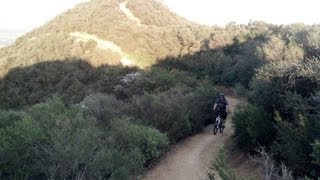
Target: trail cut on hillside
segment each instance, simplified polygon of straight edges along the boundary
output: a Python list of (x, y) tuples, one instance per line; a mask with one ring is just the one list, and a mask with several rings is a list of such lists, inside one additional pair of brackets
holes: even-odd
[(127, 17), (127, 18), (137, 23), (137, 25), (141, 26), (141, 20), (133, 15), (133, 14), (127, 7), (127, 1), (125, 1), (119, 4), (120, 11), (121, 10)]
[(213, 135), (212, 125), (207, 126), (203, 132), (188, 138), (180, 142), (172, 148), (168, 154), (151, 170), (145, 175), (144, 180), (200, 180), (208, 179), (207, 171), (212, 164), (211, 161), (213, 161), (220, 150), (231, 136), (234, 130), (231, 127), (231, 115), (235, 108), (238, 103), (239, 105), (239, 100), (229, 97), (227, 99), (229, 103), (230, 109), (230, 113), (226, 122), (226, 126), (225, 131), (221, 134)]
[(130, 55), (128, 55), (122, 51), (121, 47), (110, 41), (105, 40), (101, 39), (94, 35), (92, 35), (85, 33), (77, 32), (73, 32), (69, 34), (71, 36), (77, 38), (76, 41), (82, 41), (84, 42), (93, 41), (97, 43), (97, 47), (104, 50), (110, 50), (113, 52), (117, 53), (121, 56), (121, 60), (120, 61), (123, 66), (134, 66), (134, 64), (132, 60), (127, 57)]

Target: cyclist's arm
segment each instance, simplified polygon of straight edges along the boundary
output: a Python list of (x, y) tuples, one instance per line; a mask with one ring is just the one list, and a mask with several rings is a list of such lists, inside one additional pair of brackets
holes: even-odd
[(213, 109), (214, 112), (216, 109), (217, 103), (215, 103)]

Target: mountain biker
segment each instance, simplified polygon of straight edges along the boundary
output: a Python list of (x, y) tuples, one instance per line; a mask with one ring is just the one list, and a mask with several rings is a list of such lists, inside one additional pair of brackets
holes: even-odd
[(229, 106), (224, 94), (222, 92), (219, 96), (219, 97), (216, 101), (214, 105), (213, 110), (215, 113), (215, 118), (213, 119), (217, 119), (216, 118), (220, 113), (222, 120), (222, 122), (221, 122), (223, 129), (224, 127), (225, 122), (227, 115), (227, 114), (229, 111)]

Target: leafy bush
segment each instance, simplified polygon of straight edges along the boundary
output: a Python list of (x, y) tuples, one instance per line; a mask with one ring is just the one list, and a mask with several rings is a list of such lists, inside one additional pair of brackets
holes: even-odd
[(88, 171), (88, 167), (97, 162), (103, 150), (101, 143), (101, 131), (95, 125), (95, 121), (89, 117), (84, 117), (82, 113), (74, 107), (67, 108), (60, 100), (55, 99), (47, 103), (36, 105), (26, 112), (21, 121), (17, 121), (14, 126), (1, 129), (5, 142), (1, 143), (1, 157), (7, 156), (7, 160), (0, 164), (4, 170), (3, 174), (8, 174), (9, 177), (16, 176), (26, 178), (28, 177), (41, 176), (49, 178), (69, 178), (74, 179), (78, 177), (86, 176), (93, 172)]
[[(150, 71), (144, 72), (137, 72), (133, 74), (127, 74), (121, 79), (119, 84), (115, 86), (113, 93), (115, 94), (117, 98), (122, 99), (126, 99), (130, 98), (135, 95), (143, 95), (145, 92), (150, 93), (156, 93), (166, 91), (174, 87), (179, 84), (195, 85), (196, 81), (194, 78), (188, 76), (187, 73), (179, 71), (169, 71), (161, 68), (153, 67)], [(133, 75), (138, 74), (135, 78), (133, 78), (129, 81), (124, 81), (128, 75)]]
[(232, 117), (232, 122), (234, 126), (234, 135), (235, 141), (240, 149), (250, 150), (255, 147), (261, 145), (269, 145), (272, 141), (274, 137), (275, 133), (274, 125), (271, 117), (261, 108), (256, 106), (251, 105), (247, 105), (235, 111)]
[(164, 92), (156, 94), (146, 94), (143, 96), (134, 96), (131, 101), (128, 111), (130, 116), (134, 117), (136, 119), (140, 120), (142, 124), (154, 127), (164, 132), (168, 133), (169, 138), (174, 141), (191, 134), (196, 132), (202, 129), (204, 122), (205, 118), (203, 117), (207, 116), (208, 109), (207, 104), (209, 100), (202, 97), (204, 96), (197, 95), (191, 88), (183, 87), (176, 87)]
[(126, 104), (122, 101), (117, 99), (114, 95), (107, 95), (103, 94), (99, 93), (101, 94), (93, 94), (86, 97), (84, 99), (80, 104), (79, 102), (79, 106), (85, 110), (92, 116), (96, 118), (100, 124), (107, 125), (109, 125), (111, 120), (122, 116), (125, 114), (125, 108)]
[(190, 101), (194, 94), (189, 90), (185, 88), (177, 88), (155, 95), (151, 94), (147, 94), (143, 96), (137, 96), (133, 97), (130, 109), (129, 108), (130, 115), (137, 119), (141, 120), (143, 124), (149, 125), (157, 128), (163, 132), (167, 132), (171, 140), (176, 140), (192, 132), (192, 126), (189, 117), (191, 112), (188, 107), (191, 103)]
[(12, 178), (22, 179), (26, 179), (35, 175), (44, 174), (41, 161), (37, 160), (36, 155), (34, 149), (39, 143), (44, 141), (45, 137), (45, 132), (41, 128), (40, 124), (25, 116), (22, 120), (16, 122), (11, 126), (0, 129), (0, 136), (1, 134), (0, 143), (0, 177), (9, 179)]
[[(103, 66), (96, 68), (92, 66), (84, 60), (72, 59), (64, 61), (59, 61), (45, 62), (33, 65), (34, 66), (23, 68), (17, 68), (9, 72), (4, 78), (0, 80), (0, 106), (4, 109), (18, 109), (38, 103), (43, 102), (55, 94), (60, 96), (67, 102), (71, 104), (74, 103), (78, 103), (86, 96), (93, 93), (114, 93), (114, 89), (121, 81), (122, 77), (130, 73), (138, 71), (134, 68)], [(133, 95), (135, 92), (131, 92)]]
[(111, 122), (110, 131), (108, 132), (118, 146), (122, 147), (126, 146), (130, 147), (131, 146), (140, 149), (143, 156), (147, 162), (149, 162), (159, 157), (163, 149), (167, 147), (169, 141), (166, 135), (161, 133), (156, 129), (140, 125), (132, 124), (129, 120), (125, 119), (116, 119)]
[(8, 111), (0, 110), (0, 128), (4, 128), (8, 126), (12, 126), (16, 121), (20, 121), (22, 119), (23, 113), (12, 111)]
[(313, 163), (318, 164), (316, 165), (320, 165), (320, 143), (317, 139), (312, 145), (313, 149), (313, 152), (311, 156), (312, 156), (314, 160)]
[(276, 117), (277, 123), (276, 125), (277, 135), (274, 141), (271, 145), (271, 152), (277, 161), (281, 161), (293, 170), (295, 176), (303, 176), (307, 175), (311, 177), (316, 177), (320, 175), (318, 170), (320, 166), (316, 163), (312, 163), (315, 159), (315, 154), (316, 150), (314, 144), (320, 136), (318, 129), (320, 128), (320, 124), (318, 120), (318, 116), (310, 115), (306, 115), (300, 114), (293, 116), (293, 120), (289, 121), (283, 118), (278, 114)]
[[(170, 71), (160, 68), (154, 67), (146, 72), (138, 71), (134, 73), (127, 74), (121, 79), (119, 84), (115, 87), (114, 91), (116, 91), (115, 94), (118, 98), (123, 99), (129, 98), (135, 95), (142, 95), (146, 92), (150, 93), (166, 91), (167, 90), (174, 87), (179, 84), (185, 84), (190, 86), (195, 85), (196, 81), (193, 77), (189, 77), (186, 72), (178, 71)], [(134, 77), (129, 80), (127, 79), (131, 76)]]
[[(306, 127), (303, 123), (307, 120), (300, 116), (300, 125), (294, 125), (290, 123), (278, 119), (278, 123), (276, 127), (277, 131), (277, 136), (271, 147), (271, 152), (275, 159), (282, 162), (292, 169), (295, 175), (302, 175), (306, 174), (308, 170), (307, 168), (310, 161), (309, 155), (311, 152), (311, 148), (308, 141), (308, 137)], [(304, 166), (306, 168), (300, 168)]]
[(126, 120), (114, 119), (110, 123), (105, 126), (99, 127), (97, 121), (94, 117), (84, 113), (80, 109), (75, 106), (68, 106), (59, 99), (55, 98), (45, 103), (38, 104), (21, 113), (21, 119), (17, 120), (8, 126), (0, 127), (0, 133), (1, 137), (0, 142), (0, 178), (14, 178), (23, 179), (32, 178), (76, 179), (86, 178), (107, 179), (127, 179), (132, 175), (136, 174), (142, 171), (147, 161), (149, 162), (157, 158), (168, 144), (168, 140), (166, 136), (155, 129), (139, 125), (135, 125)]
[(195, 89), (188, 87), (179, 87), (172, 88), (166, 91), (155, 94), (147, 93), (143, 95), (135, 96), (129, 100), (125, 101), (119, 100), (113, 95), (95, 94), (87, 97), (78, 105), (87, 111), (89, 114), (95, 117), (104, 125), (110, 124), (110, 120), (117, 118), (132, 118), (144, 125), (154, 127), (169, 134), (171, 140), (176, 140), (189, 134), (195, 133), (200, 131), (204, 125), (204, 122), (207, 122), (211, 120), (211, 110), (213, 105), (211, 99), (218, 96), (216, 92), (209, 82), (203, 81), (204, 82), (199, 82)]

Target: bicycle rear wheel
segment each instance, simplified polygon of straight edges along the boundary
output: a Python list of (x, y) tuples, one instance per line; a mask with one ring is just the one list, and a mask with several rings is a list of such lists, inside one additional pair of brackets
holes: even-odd
[(219, 129), (220, 129), (220, 133), (223, 133), (224, 127), (225, 129), (224, 125), (220, 124)]

